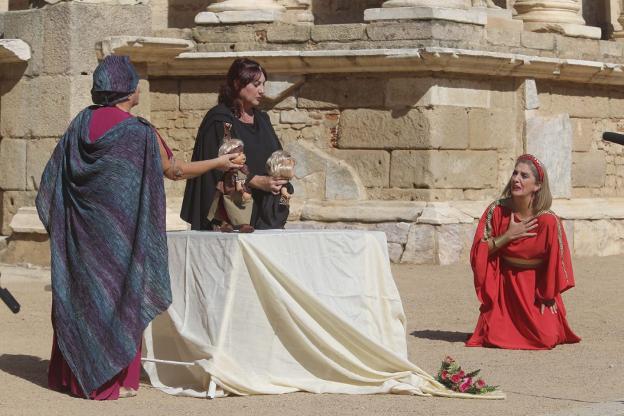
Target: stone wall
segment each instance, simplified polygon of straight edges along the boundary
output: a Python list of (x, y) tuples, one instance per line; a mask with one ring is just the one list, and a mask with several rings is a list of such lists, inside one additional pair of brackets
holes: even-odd
[[(522, 127), (517, 119), (515, 81), (511, 79), (489, 80), (432, 76), (361, 74), (347, 79), (326, 75), (308, 76), (301, 84), (279, 100), (266, 105), (277, 133), (285, 147), (304, 142), (317, 148), (329, 156), (344, 161), (354, 169), (366, 190), (367, 199), (390, 200), (480, 200), (494, 197), (507, 179), (511, 162), (521, 146)], [(152, 110), (151, 120), (168, 139), (179, 157), (190, 159), (197, 129), (205, 112), (216, 103), (220, 80), (215, 78), (195, 79), (173, 79), (161, 78), (150, 80)], [(302, 198), (325, 199), (323, 180), (315, 170), (304, 171), (298, 167), (303, 190), (296, 192)], [(169, 184), (171, 197), (181, 196), (182, 184)]]
[[(90, 93), (92, 82), (92, 73), (98, 63), (94, 45), (104, 36), (127, 34), (150, 34), (151, 22), (145, 15), (148, 11), (147, 6), (122, 6), (69, 2), (37, 9), (10, 12), (3, 15), (4, 37), (22, 39), (30, 45), (32, 56), (26, 67), (22, 65), (10, 65), (1, 74), (0, 139), (0, 192), (2, 199), (2, 235), (11, 234), (9, 222), (19, 207), (33, 205), (41, 174), (54, 146), (67, 127), (70, 121), (81, 109), (91, 104)], [(97, 26), (91, 24), (95, 21), (99, 22)]]

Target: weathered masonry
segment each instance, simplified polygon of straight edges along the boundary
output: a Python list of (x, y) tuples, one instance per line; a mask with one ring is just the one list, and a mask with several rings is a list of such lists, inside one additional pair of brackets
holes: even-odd
[[(574, 255), (610, 255), (624, 253), (624, 148), (600, 141), (602, 131), (624, 131), (624, 43), (620, 0), (533, 0), (499, 1), (483, 0), (298, 0), (152, 1), (149, 5), (127, 0), (53, 1), (0, 0), (0, 115), (0, 191), (2, 195), (2, 234), (7, 236), (0, 261), (45, 264), (48, 260), (47, 239), (33, 207), (42, 168), (71, 118), (90, 101), (91, 75), (99, 58), (107, 54), (129, 54), (142, 75), (142, 101), (137, 111), (157, 125), (179, 158), (190, 159), (196, 132), (204, 113), (216, 103), (218, 88), (233, 58), (244, 55), (260, 61), (270, 73), (265, 106), (285, 147), (298, 159), (295, 201), (289, 228), (360, 228), (386, 231), (391, 259), (396, 262), (446, 264), (466, 260), (476, 221), (488, 203), (496, 197), (508, 179), (516, 156), (526, 151), (536, 154), (548, 167), (555, 199), (554, 209), (563, 218)], [(184, 183), (167, 182), (169, 229), (185, 228), (178, 215)]]

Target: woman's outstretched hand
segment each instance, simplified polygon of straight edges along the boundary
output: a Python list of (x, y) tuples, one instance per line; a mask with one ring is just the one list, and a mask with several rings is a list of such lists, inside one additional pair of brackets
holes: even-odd
[(280, 193), (281, 187), (289, 182), (286, 180), (280, 179), (276, 179), (270, 176), (254, 176), (250, 182), (250, 185), (254, 188), (267, 192), (269, 192), (276, 195)]
[(548, 308), (553, 314), (557, 314), (557, 305), (554, 299), (547, 301), (545, 301), (540, 304), (540, 311), (543, 316), (543, 314), (545, 309)]
[(528, 218), (520, 221), (516, 221), (514, 214), (512, 212), (509, 227), (506, 233), (509, 240), (514, 240), (525, 237), (533, 237), (538, 234), (530, 231), (538, 227), (537, 220), (534, 216)]
[(216, 169), (223, 171), (225, 171), (236, 168), (241, 168), (243, 165), (233, 163), (232, 160), (238, 158), (241, 153), (235, 153), (233, 154), (229, 154), (223, 155), (215, 159), (217, 164)]

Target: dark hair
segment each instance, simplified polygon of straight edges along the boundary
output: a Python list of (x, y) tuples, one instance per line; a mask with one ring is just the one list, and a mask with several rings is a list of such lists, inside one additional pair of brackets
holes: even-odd
[(245, 58), (238, 58), (233, 62), (228, 70), (226, 84), (222, 85), (219, 93), (218, 102), (227, 105), (238, 118), (242, 112), (242, 102), (239, 97), (239, 91), (252, 82), (256, 81), (262, 73), (267, 78), (266, 71), (262, 68), (258, 62)]

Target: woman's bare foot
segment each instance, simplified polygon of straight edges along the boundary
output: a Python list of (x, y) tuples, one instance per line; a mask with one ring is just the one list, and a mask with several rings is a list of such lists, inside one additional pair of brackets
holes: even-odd
[(119, 398), (128, 398), (133, 397), (137, 395), (137, 391), (133, 389), (124, 387), (120, 387), (119, 396)]

